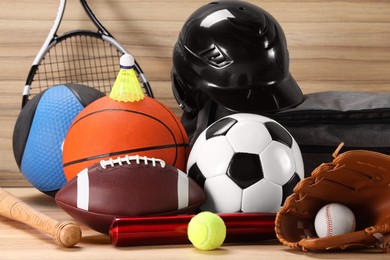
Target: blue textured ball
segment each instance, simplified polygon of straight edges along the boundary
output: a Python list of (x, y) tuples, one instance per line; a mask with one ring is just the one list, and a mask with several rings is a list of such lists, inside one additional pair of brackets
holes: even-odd
[(64, 84), (51, 87), (37, 95), (30, 101), (25, 106), (20, 113), (15, 125), (13, 136), (13, 146), (14, 156), (19, 168), (26, 179), (35, 187), (39, 190), (49, 195), (54, 196), (59, 189), (66, 184), (66, 179), (64, 173), (62, 162), (62, 144), (65, 138), (67, 132), (73, 120), (84, 107), (99, 98), (104, 96), (105, 94), (93, 88), (77, 84)]

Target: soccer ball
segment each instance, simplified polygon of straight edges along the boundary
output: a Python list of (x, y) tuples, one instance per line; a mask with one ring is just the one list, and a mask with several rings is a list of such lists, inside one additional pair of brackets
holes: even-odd
[(222, 118), (211, 125), (200, 134), (191, 150), (187, 165), (187, 174), (205, 189), (208, 197), (201, 209), (205, 211), (211, 211), (217, 213), (252, 212), (275, 213), (279, 210), (287, 196), (291, 194), (295, 186), (304, 176), (304, 170), (301, 152), (296, 142), (288, 131), (277, 122), (269, 118), (255, 114), (239, 113)]

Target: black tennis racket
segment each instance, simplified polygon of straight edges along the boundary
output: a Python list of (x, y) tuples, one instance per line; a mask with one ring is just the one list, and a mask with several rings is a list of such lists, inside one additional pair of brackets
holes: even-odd
[[(22, 107), (35, 95), (52, 86), (65, 83), (74, 83), (83, 84), (98, 89), (106, 94), (110, 92), (119, 70), (119, 60), (121, 55), (128, 52), (104, 27), (96, 17), (85, 0), (79, 0), (90, 19), (97, 28), (97, 32), (93, 31), (80, 29), (67, 32), (60, 36), (57, 33), (59, 27), (65, 10), (66, 0), (59, 0), (60, 4), (58, 9), (56, 18), (48, 36), (34, 60), (26, 81), (23, 93)], [(135, 70), (142, 87), (145, 95), (153, 97), (152, 90), (141, 69), (137, 62), (135, 62)]]

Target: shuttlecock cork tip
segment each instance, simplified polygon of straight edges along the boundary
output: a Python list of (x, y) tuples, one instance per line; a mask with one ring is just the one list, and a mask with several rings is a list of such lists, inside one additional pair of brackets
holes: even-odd
[(129, 54), (123, 54), (120, 58), (120, 67), (123, 68), (130, 68), (134, 66), (135, 64), (135, 62), (133, 56)]
[(113, 86), (109, 96), (112, 100), (122, 102), (133, 102), (140, 101), (144, 99), (144, 94), (142, 90), (136, 74), (134, 69), (135, 65), (135, 61), (132, 55), (128, 54), (123, 54), (120, 58), (119, 62), (120, 64), (120, 70), (116, 79)]

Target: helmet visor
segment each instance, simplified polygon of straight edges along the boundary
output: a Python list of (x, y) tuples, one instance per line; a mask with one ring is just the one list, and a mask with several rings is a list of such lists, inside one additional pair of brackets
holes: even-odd
[(303, 95), (298, 85), (291, 75), (289, 73), (288, 76), (281, 81), (271, 84), (259, 86), (249, 86), (245, 88), (240, 87), (234, 88), (220, 88), (216, 86), (208, 88), (207, 92), (212, 100), (230, 110), (237, 112), (248, 112), (252, 113), (267, 112), (275, 112), (296, 106), (303, 101)]

